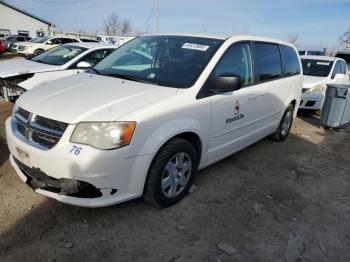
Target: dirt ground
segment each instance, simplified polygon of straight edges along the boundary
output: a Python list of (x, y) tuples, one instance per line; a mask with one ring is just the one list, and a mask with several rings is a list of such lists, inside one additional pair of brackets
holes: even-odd
[(200, 172), (196, 178), (194, 191), (177, 205), (164, 209), (156, 208), (139, 200), (101, 209), (87, 209), (65, 205), (37, 194), (21, 181), (9, 163), (7, 146), (4, 139), (4, 121), (10, 113), (11, 105), (0, 101), (0, 261), (173, 261), (312, 261), (318, 262), (327, 261), (346, 262), (350, 260), (350, 132), (325, 131), (319, 125), (319, 119), (313, 116), (307, 115), (296, 118), (291, 136), (284, 143), (277, 143), (266, 139)]

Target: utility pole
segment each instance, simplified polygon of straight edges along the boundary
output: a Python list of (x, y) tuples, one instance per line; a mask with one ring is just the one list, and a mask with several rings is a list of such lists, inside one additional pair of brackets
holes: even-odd
[(159, 30), (159, 21), (160, 5), (160, 0), (155, 0), (155, 32), (157, 32), (158, 34)]

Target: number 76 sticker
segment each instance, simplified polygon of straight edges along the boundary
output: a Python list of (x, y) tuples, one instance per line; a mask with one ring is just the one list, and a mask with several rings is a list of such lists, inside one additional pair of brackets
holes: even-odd
[(71, 150), (70, 149), (70, 154), (72, 154), (79, 155), (81, 152), (82, 148), (75, 145), (74, 144)]

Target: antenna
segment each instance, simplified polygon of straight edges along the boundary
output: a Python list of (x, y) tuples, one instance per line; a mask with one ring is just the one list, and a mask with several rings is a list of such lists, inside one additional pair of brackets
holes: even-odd
[(159, 32), (159, 21), (160, 5), (160, 0), (155, 0), (155, 11), (156, 9), (155, 18), (155, 32)]

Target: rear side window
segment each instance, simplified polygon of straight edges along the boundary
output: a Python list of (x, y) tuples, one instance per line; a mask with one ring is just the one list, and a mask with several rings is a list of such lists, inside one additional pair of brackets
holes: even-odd
[(276, 79), (282, 76), (281, 58), (280, 56), (279, 47), (277, 44), (261, 43), (254, 43), (254, 62), (256, 70), (256, 74), (257, 82), (262, 82), (271, 80)]
[(296, 53), (293, 48), (288, 46), (282, 45), (280, 45), (281, 54), (283, 63), (283, 75), (286, 76), (292, 76), (300, 73), (301, 72), (300, 68), (299, 59)]

